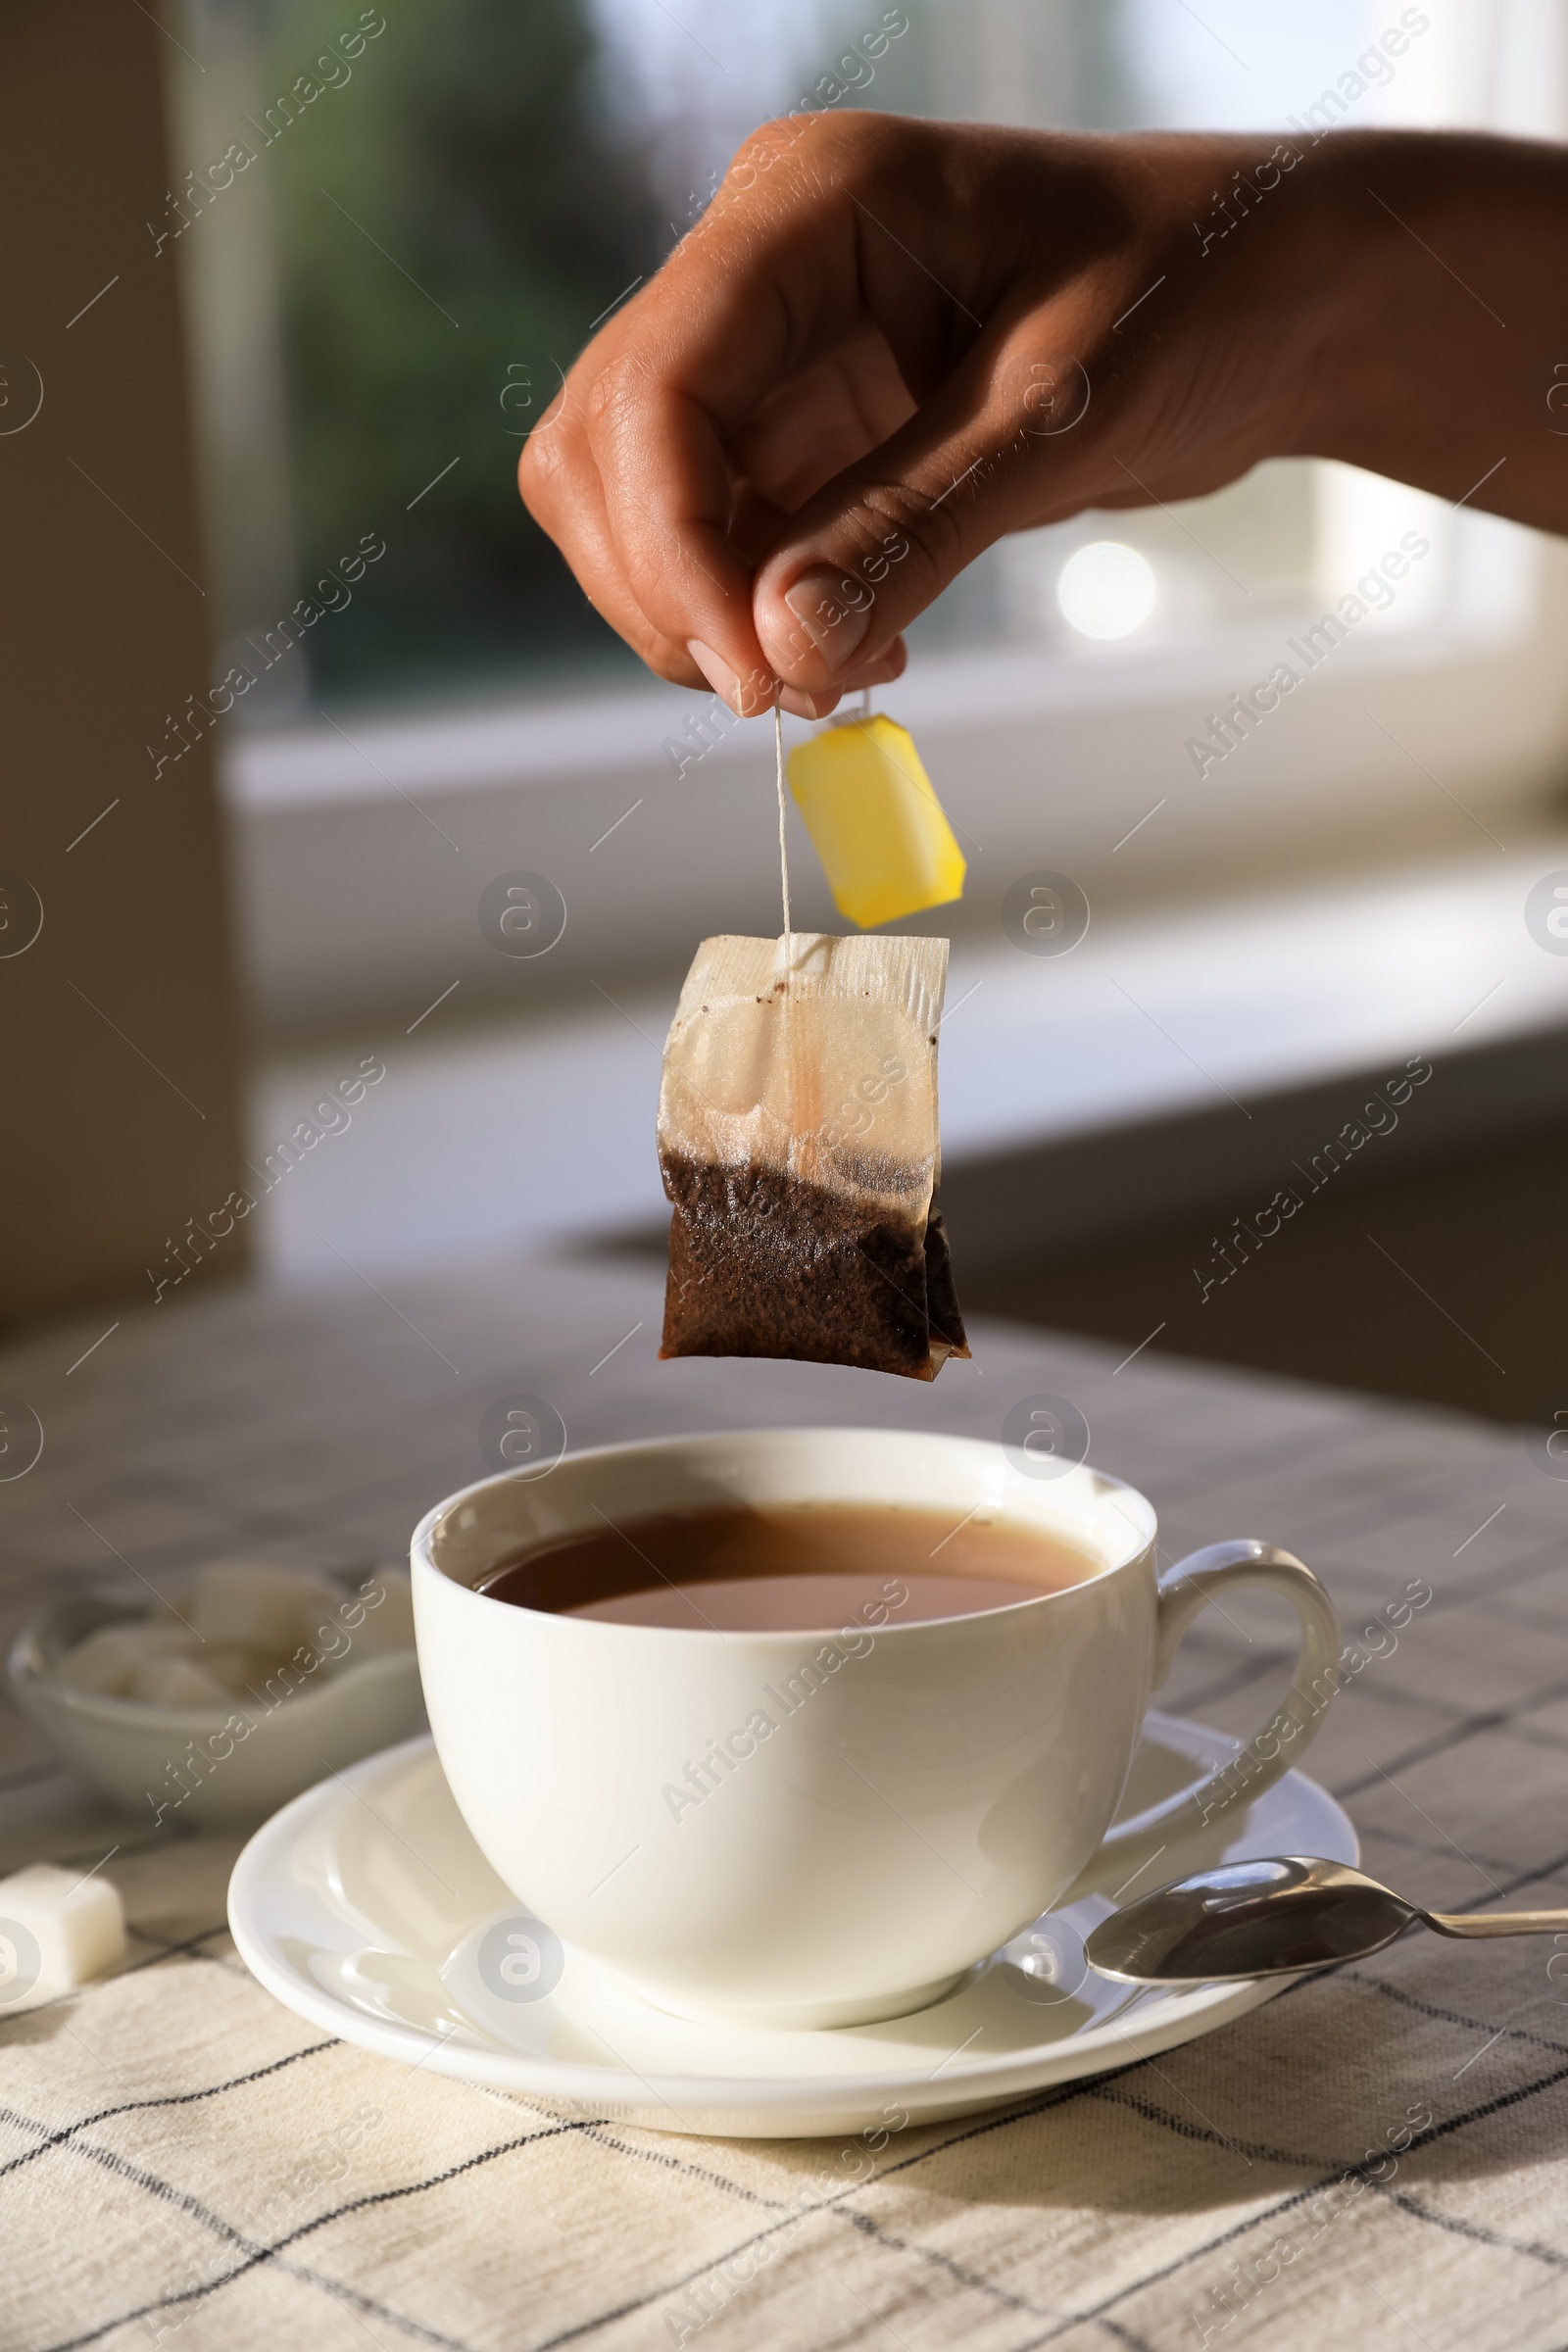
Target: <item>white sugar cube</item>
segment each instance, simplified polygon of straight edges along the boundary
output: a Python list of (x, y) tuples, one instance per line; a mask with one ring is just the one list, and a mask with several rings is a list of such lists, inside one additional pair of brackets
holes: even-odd
[(0, 2012), (26, 2004), (29, 1996), (64, 1991), (102, 1975), (124, 1958), (125, 1945), (123, 1910), (118, 1889), (102, 1875), (88, 1877), (50, 1865), (36, 1865), (0, 1881)]
[(110, 1695), (124, 1695), (130, 1693), (139, 1671), (151, 1660), (194, 1655), (201, 1647), (196, 1636), (183, 1627), (140, 1620), (102, 1626), (58, 1657), (54, 1667), (55, 1678), (74, 1689)]
[(137, 1622), (132, 1628), (148, 1654), (164, 1656), (197, 1656), (203, 1648), (202, 1637), (192, 1624), (183, 1620), (175, 1621), (161, 1613)]
[(220, 1644), (214, 1642), (202, 1649), (196, 1661), (202, 1670), (214, 1678), (230, 1696), (243, 1694), (248, 1685), (262, 1680), (274, 1662), (268, 1654), (236, 1644)]
[(232, 1694), (227, 1686), (202, 1664), (186, 1658), (154, 1658), (146, 1660), (137, 1671), (128, 1695), (161, 1708), (226, 1709)]
[(75, 1689), (109, 1694), (124, 1694), (147, 1654), (144, 1642), (136, 1638), (142, 1629), (129, 1625), (105, 1625), (61, 1654), (55, 1663), (56, 1678)]
[(309, 1637), (312, 1621), (335, 1608), (337, 1597), (330, 1588), (304, 1574), (271, 1564), (218, 1560), (199, 1570), (190, 1615), (198, 1632), (210, 1641), (237, 1643), (282, 1658)]
[(366, 1608), (365, 1623), (354, 1632), (354, 1642), (370, 1652), (415, 1647), (415, 1636), (411, 1585), (408, 1576), (378, 1569), (372, 1577), (364, 1580), (355, 1600)]

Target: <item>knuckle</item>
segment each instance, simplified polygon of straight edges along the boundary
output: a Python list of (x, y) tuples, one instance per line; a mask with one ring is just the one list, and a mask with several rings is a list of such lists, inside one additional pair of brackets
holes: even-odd
[(543, 420), (524, 444), (519, 456), (517, 470), (518, 489), (523, 502), (535, 518), (542, 522), (553, 502), (552, 493), (559, 478), (568, 465), (568, 452), (560, 435), (548, 429), (547, 420)]
[(645, 395), (649, 378), (649, 367), (641, 353), (628, 350), (601, 366), (586, 390), (583, 406), (585, 425), (591, 442), (617, 434)]
[(771, 117), (760, 123), (742, 142), (736, 153), (738, 158), (750, 156), (758, 149), (773, 150), (786, 141), (793, 141), (801, 135), (802, 125), (785, 113)]
[(960, 519), (950, 502), (936, 503), (908, 485), (890, 483), (873, 486), (863, 494), (867, 517), (867, 554), (884, 551), (889, 536), (906, 543), (905, 554), (896, 559), (897, 573), (903, 574), (901, 602), (906, 601), (909, 588), (944, 583), (964, 560), (964, 537)]
[(846, 110), (823, 120), (818, 154), (845, 194), (874, 198), (875, 192), (893, 182), (920, 187), (938, 158), (937, 126), (870, 110), (856, 112)]
[(517, 485), (523, 501), (537, 520), (549, 527), (548, 516), (553, 509), (566, 509), (584, 469), (593, 464), (581, 414), (579, 377), (565, 377), (521, 446), (517, 467)]
[(920, 141), (922, 126), (905, 118), (887, 115), (872, 109), (839, 108), (812, 116), (813, 132), (824, 156), (835, 158), (850, 169), (876, 169)]
[(845, 186), (850, 180), (870, 185), (889, 157), (906, 143), (906, 127), (871, 110), (842, 109), (804, 109), (774, 116), (759, 124), (741, 143), (727, 167), (726, 181), (737, 190), (751, 190), (788, 157), (808, 158), (810, 168), (803, 179), (791, 181), (797, 198), (808, 204), (820, 201), (833, 186)]

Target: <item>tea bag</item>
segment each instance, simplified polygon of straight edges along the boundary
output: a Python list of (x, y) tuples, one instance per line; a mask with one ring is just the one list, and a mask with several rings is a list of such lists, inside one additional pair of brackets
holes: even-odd
[(665, 1047), (657, 1136), (664, 1187), (673, 1207), (662, 1355), (751, 1355), (846, 1364), (931, 1380), (950, 1354), (968, 1355), (940, 1212), (933, 1206), (940, 1170), (935, 1061), (948, 956), (945, 939), (833, 936), (795, 932), (776, 940), (722, 935), (704, 942), (687, 976)]

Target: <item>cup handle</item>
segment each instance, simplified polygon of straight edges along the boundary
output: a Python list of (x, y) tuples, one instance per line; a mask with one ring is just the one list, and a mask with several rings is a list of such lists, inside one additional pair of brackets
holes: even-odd
[(1290, 1552), (1256, 1540), (1236, 1540), (1206, 1546), (1170, 1568), (1158, 1581), (1153, 1689), (1166, 1681), (1180, 1641), (1201, 1609), (1228, 1590), (1254, 1588), (1278, 1592), (1293, 1604), (1300, 1621), (1300, 1646), (1294, 1675), (1278, 1708), (1238, 1752), (1200, 1781), (1108, 1831), (1086, 1876), (1098, 1877), (1101, 1857), (1111, 1857), (1121, 1873), (1144, 1845), (1201, 1828), (1231, 1805), (1250, 1800), (1280, 1779), (1317, 1732), (1339, 1680), (1340, 1634), (1330, 1598), (1316, 1576)]

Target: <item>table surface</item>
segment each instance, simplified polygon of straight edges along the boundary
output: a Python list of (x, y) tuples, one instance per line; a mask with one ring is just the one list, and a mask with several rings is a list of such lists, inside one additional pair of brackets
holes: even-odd
[[(235, 1958), (222, 1919), (234, 1838), (171, 1836), (101, 1808), (8, 1708), (0, 1718), (5, 1869), (47, 1856), (115, 1880), (134, 1928), (129, 1966), (112, 1980), (0, 2025), (0, 2345), (21, 2352), (178, 2341), (182, 2350), (418, 2344), (473, 2352), (671, 2345), (1026, 2348), (1417, 2345), (1548, 2352), (1568, 2339), (1568, 1990), (1545, 1938), (1464, 1947), (1424, 1936), (1295, 1988), (1207, 2039), (979, 2119), (901, 2132), (867, 2163), (836, 2142), (719, 2142), (641, 2132), (430, 2077), (325, 2038), (262, 1992)], [(0, 1487), (0, 1596), (14, 1622), (45, 1596), (105, 1588), (131, 1595), (221, 1550), (325, 1567), (399, 1556), (428, 1502), (483, 1472), (476, 1428), (494, 1398), (524, 1390), (553, 1399), (575, 1446), (695, 1428), (831, 1421), (997, 1435), (1010, 1405), (1042, 1391), (1072, 1398), (1093, 1430), (1092, 1458), (1142, 1487), (1160, 1508), (1164, 1558), (1227, 1535), (1262, 1535), (1299, 1552), (1327, 1581), (1361, 1655), (1309, 1758), (1357, 1822), (1369, 1869), (1436, 1908), (1568, 1904), (1568, 1616), (1559, 1597), (1568, 1494), (1522, 1437), (1463, 1420), (989, 1325), (933, 1388), (795, 1364), (655, 1362), (662, 1285), (643, 1271), (508, 1260), (432, 1277), (298, 1294), (233, 1293), (127, 1316), (83, 1362), (95, 1324), (46, 1331), (0, 1357), (0, 1393), (32, 1405), (47, 1433), (36, 1467)], [(1199, 1622), (1160, 1703), (1249, 1733), (1286, 1657), (1286, 1629), (1265, 1599)], [(1386, 1612), (1416, 1583), (1434, 1595), (1395, 1635)]]

